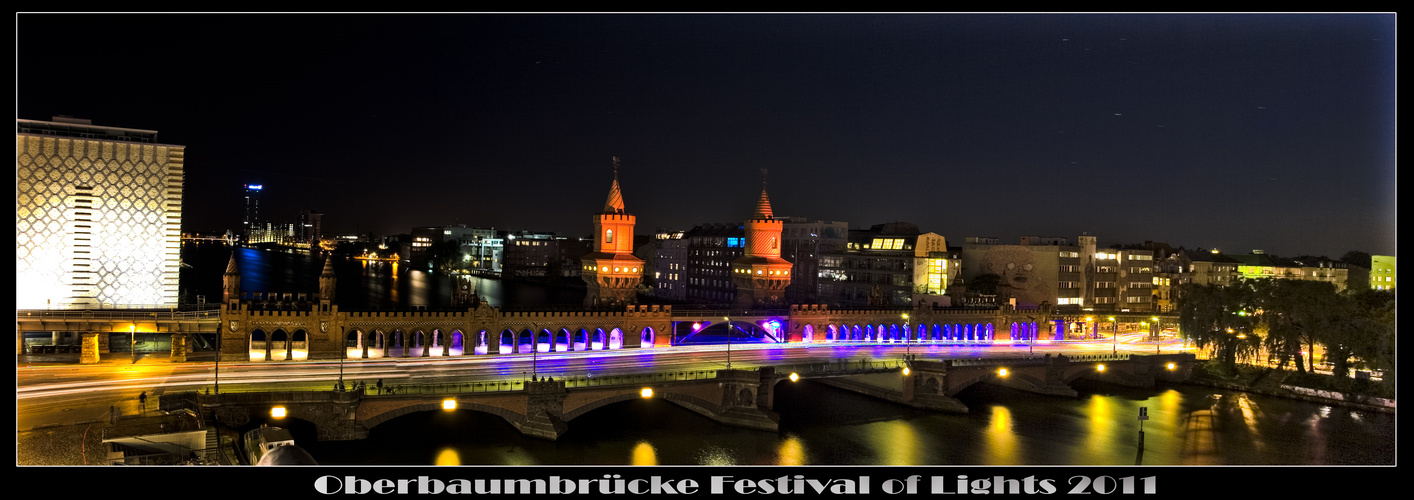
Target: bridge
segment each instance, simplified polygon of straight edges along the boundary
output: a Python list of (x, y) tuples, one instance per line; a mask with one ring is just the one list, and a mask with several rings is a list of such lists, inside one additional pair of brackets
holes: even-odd
[(690, 342), (697, 334), (715, 331), (724, 336), (749, 335), (752, 341), (813, 344), (856, 342), (988, 345), (997, 342), (1023, 342), (1099, 333), (1101, 324), (1112, 325), (1112, 335), (1123, 325), (1138, 325), (1156, 335), (1163, 323), (1176, 324), (1176, 316), (1134, 312), (1063, 312), (1054, 307), (940, 308), (922, 304), (910, 309), (838, 309), (823, 305), (791, 305), (786, 309), (676, 309), (670, 305), (628, 305), (619, 310), (505, 311), (459, 289), (455, 307), (436, 309), (421, 307), (397, 310), (341, 310), (334, 297), (336, 279), (329, 259), (319, 279), (319, 294), (241, 292), (234, 255), (224, 275), (223, 297), (217, 308), (193, 311), (118, 309), (84, 310), (17, 310), (17, 354), (22, 353), (24, 332), (80, 332), (83, 363), (96, 363), (115, 332), (146, 336), (171, 335), (171, 360), (185, 362), (193, 336), (213, 333), (221, 361), (241, 362), (468, 356), (543, 352), (659, 348)]
[(1114, 327), (1139, 325), (1156, 334), (1160, 325), (1177, 323), (1172, 314), (1124, 313), (1102, 317), (1037, 308), (953, 309), (925, 306), (912, 309), (835, 309), (822, 305), (793, 305), (784, 310), (676, 309), (672, 306), (627, 306), (622, 310), (550, 311), (503, 311), (482, 302), (461, 309), (340, 310), (336, 304), (318, 303), (303, 294), (251, 294), (218, 308), (191, 311), (111, 309), (95, 310), (17, 310), (17, 354), (22, 353), (24, 332), (81, 332), (82, 363), (97, 363), (99, 353), (109, 352), (111, 334), (171, 335), (171, 360), (185, 362), (193, 338), (199, 334), (221, 343), (221, 361), (240, 362), (389, 358), (419, 358), (488, 355), (616, 349), (645, 349), (681, 345), (700, 333), (726, 334), (728, 325), (744, 341), (804, 344), (867, 343), (963, 344), (1024, 343), (1040, 339), (1061, 340), (1074, 337), (1074, 324), (1087, 333), (1098, 330), (1101, 320)]
[(773, 411), (776, 386), (806, 379), (912, 407), (951, 412), (968, 412), (966, 406), (953, 397), (972, 385), (986, 382), (1051, 396), (1074, 397), (1078, 394), (1068, 384), (1081, 378), (1136, 387), (1153, 387), (1157, 381), (1183, 381), (1191, 375), (1195, 359), (1193, 354), (1072, 356), (1063, 355), (1026, 358), (965, 360), (851, 361), (805, 365), (765, 366), (750, 370), (712, 370), (553, 380), (423, 384), (354, 391), (257, 392), (216, 394), (170, 393), (162, 396), (160, 406), (164, 410), (187, 408), (231, 426), (244, 426), (280, 407), (285, 417), (314, 423), (319, 440), (353, 440), (366, 438), (370, 429), (411, 413), (452, 409), (479, 411), (499, 416), (526, 435), (554, 441), (570, 430), (570, 421), (604, 406), (643, 397), (660, 398), (724, 424), (770, 431), (778, 430), (780, 416)]

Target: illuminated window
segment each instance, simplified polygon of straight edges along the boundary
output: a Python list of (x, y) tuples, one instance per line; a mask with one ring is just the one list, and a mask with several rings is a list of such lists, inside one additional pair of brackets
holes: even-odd
[(613, 229), (606, 230), (606, 235), (605, 239), (606, 244), (610, 244), (613, 243), (613, 231)]

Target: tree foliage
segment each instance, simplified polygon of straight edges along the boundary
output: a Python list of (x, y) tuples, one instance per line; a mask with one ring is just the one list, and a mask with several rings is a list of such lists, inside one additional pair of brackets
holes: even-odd
[(1180, 328), (1184, 336), (1201, 348), (1213, 348), (1220, 367), (1224, 373), (1235, 373), (1238, 357), (1246, 358), (1256, 353), (1259, 340), (1253, 329), (1256, 325), (1253, 314), (1256, 294), (1252, 284), (1244, 281), (1230, 286), (1190, 283), (1179, 286), (1176, 312), (1179, 317)]
[(979, 275), (972, 278), (966, 284), (968, 292), (986, 295), (995, 295), (997, 292), (997, 287), (1001, 280), (1001, 276), (989, 273)]
[(1314, 370), (1317, 344), (1326, 348), (1325, 359), (1331, 363), (1336, 376), (1348, 376), (1350, 369), (1359, 365), (1386, 371), (1387, 379), (1392, 380), (1394, 367), (1395, 303), (1393, 292), (1363, 289), (1338, 293), (1332, 283), (1299, 280), (1260, 279), (1240, 281), (1230, 286), (1185, 284), (1177, 290), (1177, 312), (1183, 334), (1201, 348), (1212, 347), (1219, 365), (1225, 372), (1232, 373), (1238, 360), (1256, 352), (1258, 346), (1265, 347), (1270, 360), (1282, 367), (1293, 360), (1299, 372)]

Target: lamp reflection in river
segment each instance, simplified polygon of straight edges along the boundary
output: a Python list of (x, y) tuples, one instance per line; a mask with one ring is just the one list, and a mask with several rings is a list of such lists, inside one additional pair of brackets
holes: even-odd
[(441, 466), (458, 466), (462, 464), (459, 454), (454, 448), (448, 447), (439, 451), (433, 462), (434, 465)]
[(778, 461), (777, 465), (806, 465), (808, 460), (803, 443), (799, 437), (793, 434), (788, 434), (780, 443), (778, 454)]
[(1014, 465), (1023, 463), (1017, 456), (1017, 443), (1015, 433), (1013, 429), (1014, 421), (1010, 409), (1004, 406), (996, 405), (991, 408), (991, 418), (985, 432), (987, 447), (987, 454), (982, 461), (989, 465)]
[(918, 431), (911, 422), (905, 420), (871, 424), (868, 440), (873, 446), (878, 463), (885, 465), (913, 465), (927, 463), (926, 458), (921, 455), (920, 443), (922, 439)]
[(658, 461), (656, 457), (656, 449), (646, 441), (639, 440), (632, 450), (630, 463), (633, 465), (658, 465)]

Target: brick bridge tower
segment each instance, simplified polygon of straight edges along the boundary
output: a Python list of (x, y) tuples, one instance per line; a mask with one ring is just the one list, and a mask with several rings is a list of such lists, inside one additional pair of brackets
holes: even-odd
[(732, 262), (732, 279), (737, 288), (736, 305), (745, 308), (768, 307), (785, 307), (784, 292), (790, 281), (791, 263), (781, 258), (783, 221), (774, 219), (765, 184), (765, 170), (763, 170), (763, 188), (752, 218), (744, 223), (746, 237), (744, 255)]
[(595, 245), (592, 252), (582, 258), (582, 278), (588, 286), (584, 304), (586, 308), (620, 307), (636, 303), (637, 288), (643, 278), (644, 262), (633, 254), (635, 216), (626, 212), (617, 176), (619, 161), (618, 157), (613, 157), (614, 179), (606, 202), (601, 213), (594, 215)]
[(223, 276), (223, 305), (228, 308), (233, 308), (240, 299), (240, 275), (237, 269), (235, 254), (232, 253), (228, 266)]

